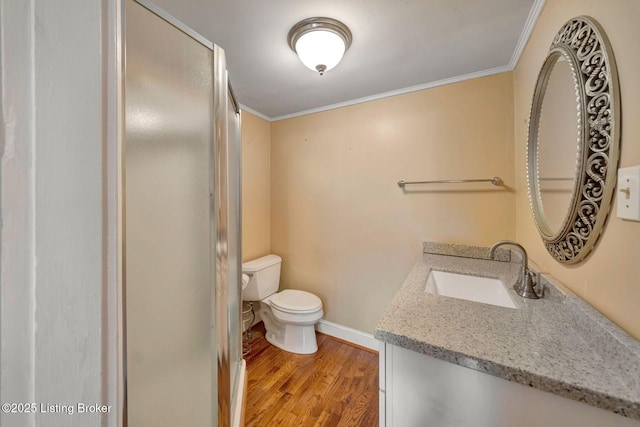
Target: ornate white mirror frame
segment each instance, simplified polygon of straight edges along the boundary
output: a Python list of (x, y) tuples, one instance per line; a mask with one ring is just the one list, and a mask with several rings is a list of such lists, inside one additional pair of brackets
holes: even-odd
[[(616, 172), (619, 155), (620, 111), (619, 88), (616, 65), (610, 44), (602, 27), (592, 17), (580, 16), (565, 23), (555, 37), (537, 80), (530, 114), (527, 151), (527, 171), (529, 198), (535, 222), (547, 250), (560, 263), (573, 264), (579, 262), (593, 249), (606, 221), (615, 188)], [(539, 169), (539, 129), (544, 97), (550, 75), (559, 57), (563, 57), (570, 63), (576, 88), (578, 107), (578, 150), (572, 197), (565, 219), (558, 230), (552, 230), (545, 219), (541, 195)]]

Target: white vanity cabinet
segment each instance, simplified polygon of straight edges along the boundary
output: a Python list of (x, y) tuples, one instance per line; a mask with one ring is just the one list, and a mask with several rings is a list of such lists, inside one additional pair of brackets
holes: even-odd
[(615, 427), (640, 426), (640, 421), (624, 417), (602, 409), (480, 372), (387, 343), (380, 342), (380, 426), (393, 427), (592, 427)]

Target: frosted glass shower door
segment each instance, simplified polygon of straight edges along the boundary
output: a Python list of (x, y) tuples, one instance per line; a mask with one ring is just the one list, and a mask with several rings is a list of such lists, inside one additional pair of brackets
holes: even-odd
[(133, 1), (127, 1), (126, 7), (125, 150), (125, 271), (127, 414), (129, 427), (210, 427), (217, 423), (217, 399), (216, 338), (213, 326), (215, 314), (214, 259), (211, 242), (214, 238), (212, 145), (214, 125), (213, 51)]

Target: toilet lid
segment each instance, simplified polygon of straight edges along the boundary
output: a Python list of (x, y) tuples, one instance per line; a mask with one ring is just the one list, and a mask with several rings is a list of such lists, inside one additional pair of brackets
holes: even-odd
[(322, 307), (322, 301), (315, 295), (305, 291), (286, 289), (272, 296), (270, 302), (272, 306), (280, 310), (288, 312), (307, 312), (314, 311)]

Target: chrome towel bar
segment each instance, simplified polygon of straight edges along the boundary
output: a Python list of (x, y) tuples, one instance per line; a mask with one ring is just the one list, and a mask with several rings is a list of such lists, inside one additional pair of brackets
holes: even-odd
[(438, 184), (461, 183), (488, 182), (497, 186), (504, 184), (503, 183), (502, 179), (498, 177), (493, 177), (486, 179), (474, 179), (452, 180), (443, 180), (421, 181), (410, 181), (410, 182), (402, 180), (398, 181), (397, 185), (403, 189), (405, 185), (420, 184)]

